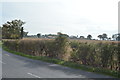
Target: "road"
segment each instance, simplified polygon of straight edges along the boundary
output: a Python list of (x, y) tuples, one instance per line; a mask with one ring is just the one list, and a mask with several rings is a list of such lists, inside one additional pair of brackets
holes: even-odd
[(16, 55), (13, 54), (5, 51), (3, 49), (2, 54), (2, 61), (0, 58), (0, 62), (2, 65), (2, 77), (5, 78), (110, 78), (110, 76), (103, 75), (97, 74), (94, 73), (81, 70), (69, 68), (68, 67), (64, 67), (60, 65), (49, 63), (41, 61), (35, 60), (30, 59)]

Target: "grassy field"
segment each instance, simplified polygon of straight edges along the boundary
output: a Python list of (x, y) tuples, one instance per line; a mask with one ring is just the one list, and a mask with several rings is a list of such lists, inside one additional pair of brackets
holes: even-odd
[[(103, 40), (92, 40), (80, 39), (69, 39), (69, 41), (84, 42), (83, 43), (87, 42), (88, 43), (101, 43), (99, 42), (106, 43), (120, 43), (120, 41), (115, 41)], [(23, 40), (56, 40), (54, 39), (42, 38), (23, 38)], [(7, 39), (6, 38), (6, 40), (7, 40)]]
[(83, 40), (77, 39), (68, 39), (71, 41), (81, 42), (86, 43), (84, 42), (91, 43), (101, 43), (99, 42), (104, 43), (120, 43), (120, 41), (114, 41), (102, 40), (87, 40), (81, 39)]

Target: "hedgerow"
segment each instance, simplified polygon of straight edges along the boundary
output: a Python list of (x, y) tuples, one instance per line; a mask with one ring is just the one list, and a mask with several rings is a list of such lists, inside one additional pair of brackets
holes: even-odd
[(77, 42), (73, 42), (70, 44), (73, 51), (71, 57), (71, 61), (76, 62), (80, 64), (88, 65), (89, 66), (93, 66), (95, 67), (108, 69), (118, 71), (120, 70), (120, 65), (119, 67), (120, 61), (119, 55), (120, 55), (118, 48), (119, 50), (120, 48), (120, 46), (117, 45), (120, 44), (120, 43), (109, 43), (111, 42), (101, 43), (102, 42), (98, 43), (86, 43), (88, 42), (84, 43)]
[(18, 52), (22, 52), (22, 53), (34, 56), (45, 56), (53, 58), (55, 58), (63, 60), (71, 61), (76, 63), (85, 65), (100, 68), (102, 68), (114, 71), (120, 71), (120, 43), (118, 42), (104, 42), (104, 43), (100, 41), (101, 42), (94, 42), (88, 43), (90, 42), (85, 42), (71, 41), (67, 39), (68, 38), (64, 36), (60, 36), (63, 34), (61, 34), (54, 40), (42, 40), (36, 39), (32, 40), (30, 39), (24, 40), (26, 39), (16, 40), (5, 40), (3, 45), (10, 49)]

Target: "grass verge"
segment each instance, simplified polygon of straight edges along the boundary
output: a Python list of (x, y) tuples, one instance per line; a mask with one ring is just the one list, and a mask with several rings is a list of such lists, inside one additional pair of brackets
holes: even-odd
[(0, 47), (2, 47), (2, 41), (0, 41)]
[(112, 71), (107, 69), (97, 68), (83, 65), (68, 61), (65, 61), (52, 58), (40, 56), (33, 56), (25, 54), (20, 52), (16, 52), (11, 50), (4, 46), (1, 47), (4, 49), (4, 50), (14, 54), (29, 58), (31, 59), (44, 61), (47, 62), (61, 65), (72, 68), (77, 69), (85, 70), (86, 71), (93, 72), (101, 74), (108, 75), (113, 77), (120, 78), (120, 72), (116, 71)]

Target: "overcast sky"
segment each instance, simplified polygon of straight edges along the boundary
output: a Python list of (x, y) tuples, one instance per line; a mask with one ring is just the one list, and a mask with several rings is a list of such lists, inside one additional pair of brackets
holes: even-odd
[(37, 0), (22, 2), (14, 2), (14, 0), (8, 2), (7, 0), (4, 0), (6, 1), (0, 3), (0, 9), (2, 13), (2, 15), (0, 15), (0, 20), (2, 17), (2, 21), (0, 21), (0, 25), (1, 25), (6, 22), (9, 21), (16, 19), (21, 19), (21, 20), (26, 22), (25, 26), (24, 24), (23, 26), (25, 30), (29, 32), (29, 34), (35, 34), (39, 33), (46, 34), (52, 33), (50, 34), (55, 34), (58, 32), (66, 33), (66, 34), (70, 35), (74, 35), (85, 36), (85, 37), (89, 34), (91, 34), (95, 39), (100, 34), (107, 33), (110, 38), (112, 35), (113, 34), (118, 33), (118, 1), (120, 0), (41, 0), (37, 1)]

